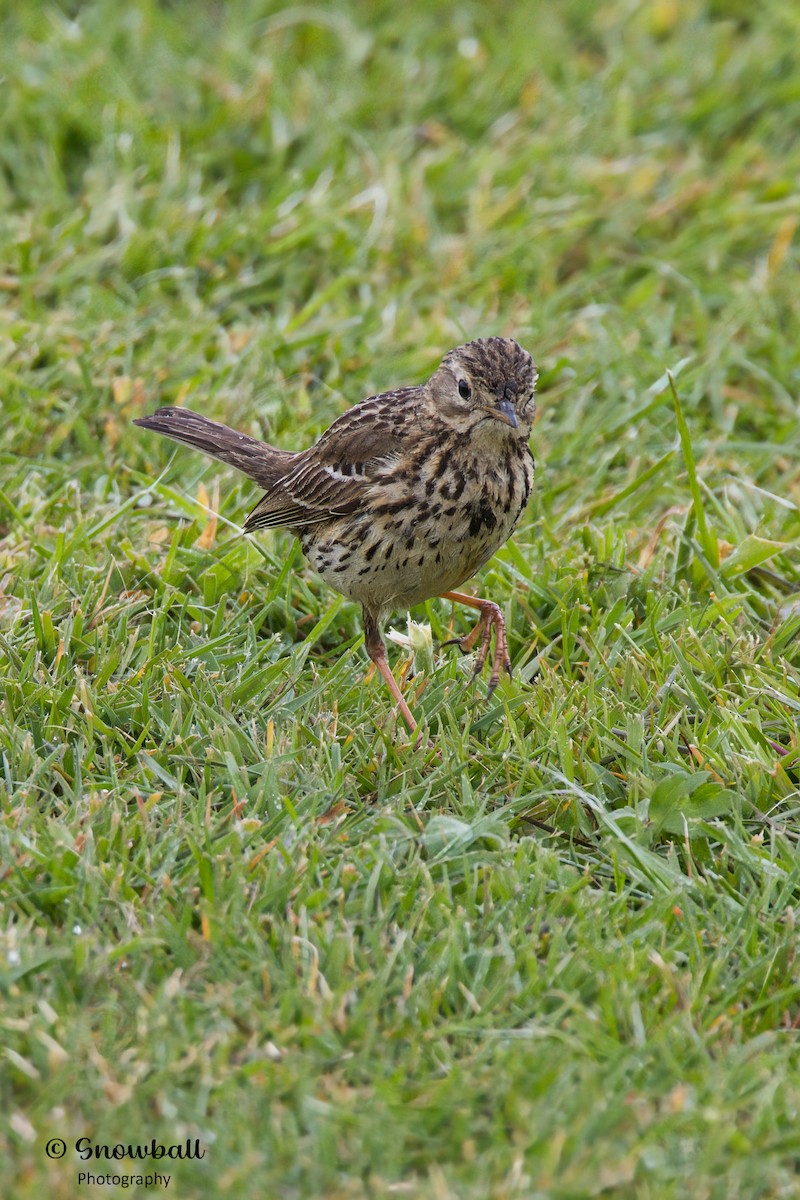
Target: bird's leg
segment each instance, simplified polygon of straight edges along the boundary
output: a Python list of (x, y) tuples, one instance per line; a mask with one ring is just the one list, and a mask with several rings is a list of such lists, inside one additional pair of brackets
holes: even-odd
[(399, 708), (409, 728), (413, 733), (417, 728), (417, 724), (389, 667), (384, 643), (381, 637), (377, 620), (366, 608), (362, 607), (365, 633), (365, 647), (370, 658), (382, 676)]
[(503, 615), (499, 606), (492, 601), (457, 592), (442, 593), (443, 598), (475, 608), (480, 611), (480, 619), (470, 633), (460, 638), (451, 639), (443, 643), (444, 646), (455, 644), (465, 653), (472, 649), (480, 637), (481, 641), (474, 668), (473, 677), (480, 674), (486, 662), (491, 641), (492, 628), (495, 632), (495, 646), (488, 688), (489, 698), (499, 683), (501, 669), (505, 669), (510, 677), (512, 670), (509, 655)]

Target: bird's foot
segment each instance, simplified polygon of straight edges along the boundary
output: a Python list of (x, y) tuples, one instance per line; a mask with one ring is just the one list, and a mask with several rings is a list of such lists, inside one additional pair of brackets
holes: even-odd
[(470, 633), (460, 638), (454, 638), (444, 642), (442, 646), (457, 645), (463, 653), (469, 653), (480, 639), (480, 643), (473, 670), (473, 679), (481, 674), (485, 666), (489, 653), (493, 630), (495, 637), (495, 643), (491, 672), (489, 680), (487, 698), (490, 698), (499, 683), (501, 671), (505, 670), (511, 677), (512, 670), (508, 647), (504, 618), (500, 607), (492, 601), (468, 597), (471, 606), (479, 608), (480, 618)]

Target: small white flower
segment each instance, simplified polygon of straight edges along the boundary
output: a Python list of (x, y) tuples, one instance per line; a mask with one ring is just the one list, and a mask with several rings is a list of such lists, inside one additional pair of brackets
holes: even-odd
[(398, 631), (392, 630), (387, 631), (386, 637), (395, 643), (409, 650), (412, 657), (412, 672), (419, 670), (429, 672), (433, 669), (433, 642), (431, 625), (424, 623), (417, 623), (409, 617), (407, 624), (408, 632), (404, 634)]

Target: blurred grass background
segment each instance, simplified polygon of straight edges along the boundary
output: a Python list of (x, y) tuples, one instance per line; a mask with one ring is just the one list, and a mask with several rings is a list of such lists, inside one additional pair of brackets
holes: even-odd
[[(0, 8), (0, 796), (0, 1006), (3, 1195), (78, 1195), (75, 1142), (202, 1141), (203, 1161), (170, 1164), (178, 1196), (772, 1197), (797, 1195), (800, 991), (796, 949), (800, 679), (800, 322), (800, 10), (794, 3), (681, 0), (303, 5), (95, 1)], [(505, 609), (515, 673), (490, 702), (447, 651), (406, 681), (433, 745), (411, 751), (378, 679), (365, 680), (359, 614), (307, 571), (287, 534), (243, 540), (236, 530), (258, 494), (247, 480), (131, 427), (132, 418), (161, 404), (184, 403), (287, 448), (305, 447), (346, 407), (380, 388), (422, 381), (452, 345), (492, 333), (516, 337), (540, 363), (536, 493), (522, 527), (478, 582)], [(438, 641), (469, 628), (469, 617), (437, 601), (420, 613)], [(52, 1136), (71, 1147), (60, 1163), (43, 1154)]]

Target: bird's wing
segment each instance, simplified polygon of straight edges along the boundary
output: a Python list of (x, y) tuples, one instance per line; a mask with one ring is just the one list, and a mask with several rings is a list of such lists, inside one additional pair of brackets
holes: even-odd
[(364, 506), (371, 487), (413, 437), (411, 424), (415, 399), (419, 392), (419, 388), (408, 388), (371, 397), (342, 414), (310, 449), (297, 455), (292, 470), (272, 485), (247, 518), (245, 529), (276, 527), (298, 528), (356, 512)]

